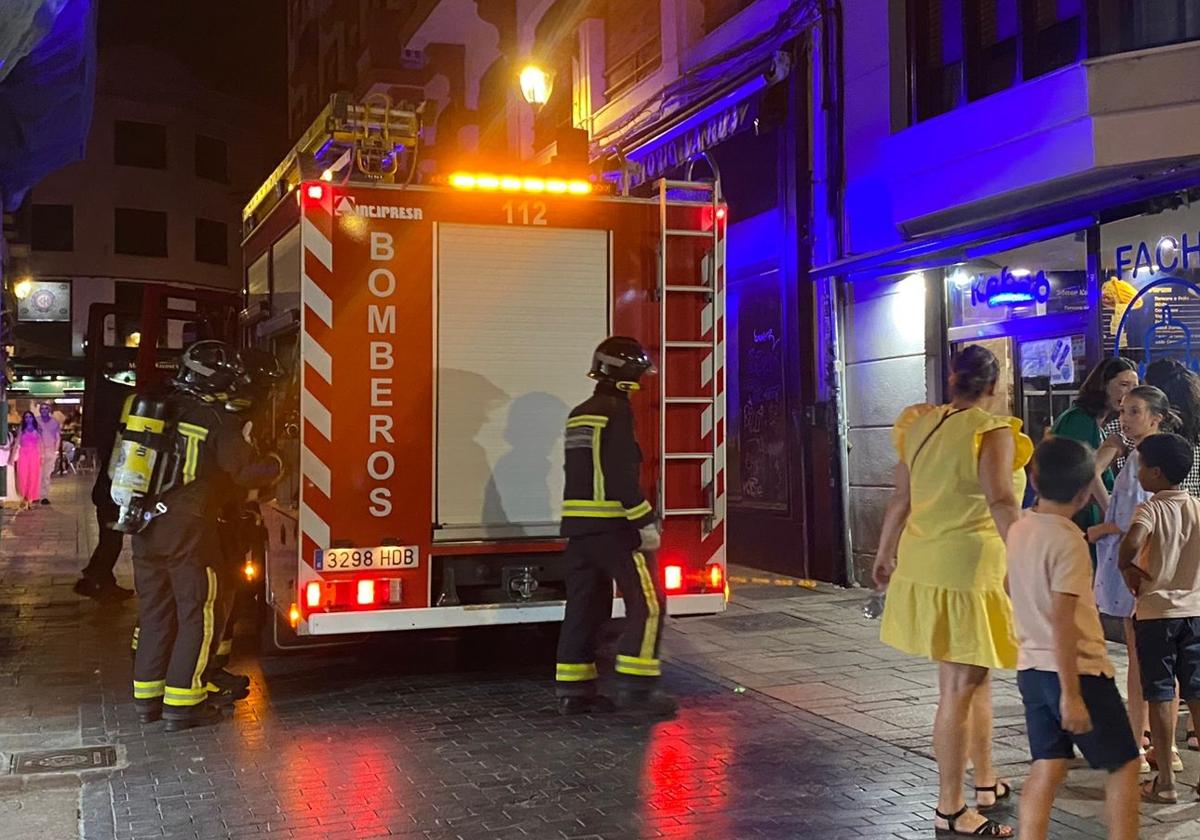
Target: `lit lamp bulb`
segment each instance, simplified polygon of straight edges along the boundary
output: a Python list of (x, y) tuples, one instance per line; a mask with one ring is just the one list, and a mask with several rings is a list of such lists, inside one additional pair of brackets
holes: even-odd
[(529, 104), (539, 108), (548, 102), (553, 88), (553, 78), (551, 74), (537, 65), (528, 64), (519, 72), (519, 82), (521, 91), (524, 98)]
[(33, 282), (31, 278), (26, 277), (16, 283), (13, 290), (15, 295), (18, 300), (24, 300), (28, 298), (32, 292), (33, 288)]

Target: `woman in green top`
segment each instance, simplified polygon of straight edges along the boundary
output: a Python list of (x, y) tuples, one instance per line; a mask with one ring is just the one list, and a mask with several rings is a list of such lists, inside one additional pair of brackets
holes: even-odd
[[(1138, 386), (1139, 380), (1135, 363), (1123, 357), (1115, 356), (1104, 360), (1091, 371), (1083, 383), (1073, 406), (1058, 417), (1051, 428), (1051, 434), (1076, 440), (1098, 450), (1104, 440), (1102, 429), (1108, 420), (1119, 412), (1121, 400), (1127, 392)], [(1107, 503), (1107, 499), (1097, 499), (1075, 516), (1075, 522), (1084, 530), (1103, 521), (1103, 513), (1099, 502)], [(1111, 469), (1106, 469), (1102, 475), (1104, 490), (1111, 491), (1115, 475)]]

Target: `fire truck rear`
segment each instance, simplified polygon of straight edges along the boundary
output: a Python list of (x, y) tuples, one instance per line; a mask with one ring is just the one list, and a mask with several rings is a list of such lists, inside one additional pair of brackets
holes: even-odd
[(608, 334), (631, 334), (650, 349), (659, 371), (632, 400), (644, 461), (641, 477), (663, 520), (663, 546), (656, 556), (671, 615), (713, 613), (725, 608), (724, 209), (715, 184), (662, 181), (654, 198), (617, 197), (588, 179), (461, 170), (436, 185), (407, 185), (402, 159), (417, 141), (416, 113), (388, 108), (376, 112), (335, 100), (245, 210), (246, 310), (241, 314), (246, 340), (275, 352), (291, 376), (271, 407), (270, 432), (288, 467), (275, 499), (264, 505), (265, 603), (301, 637), (562, 620), (564, 600), (563, 541), (557, 536), (562, 494), (562, 436), (567, 412), (591, 393), (586, 375), (594, 347)]

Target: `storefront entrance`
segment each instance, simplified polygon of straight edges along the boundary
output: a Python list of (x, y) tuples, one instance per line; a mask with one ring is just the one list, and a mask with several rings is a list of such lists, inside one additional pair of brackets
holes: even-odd
[(984, 404), (984, 408), (994, 413), (1018, 417), (1022, 420), (1025, 432), (1037, 443), (1043, 438), (1057, 417), (1071, 406), (1089, 369), (1084, 332), (1032, 337), (1028, 335), (1001, 337), (953, 343), (951, 350), (952, 354), (968, 344), (979, 344), (993, 351), (1000, 363), (1000, 375), (995, 396)]

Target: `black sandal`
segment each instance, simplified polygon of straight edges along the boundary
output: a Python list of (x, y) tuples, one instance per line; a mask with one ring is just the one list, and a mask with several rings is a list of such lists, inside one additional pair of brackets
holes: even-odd
[[(1000, 806), (1003, 802), (1011, 797), (1013, 790), (1012, 785), (1005, 781), (999, 780), (992, 786), (974, 786), (977, 799), (979, 793), (991, 793), (995, 796), (995, 800), (992, 804), (985, 806), (977, 804), (976, 809), (981, 813), (994, 809)], [(1002, 785), (1003, 787), (1003, 793), (999, 792)]]
[[(935, 835), (940, 836), (971, 836), (1009, 838), (1014, 836), (1011, 827), (1003, 825), (987, 818), (975, 831), (959, 831), (956, 826), (956, 821), (964, 816), (970, 808), (965, 805), (953, 815), (946, 815), (935, 808)], [(943, 829), (936, 826), (936, 819), (945, 820), (949, 828)]]

